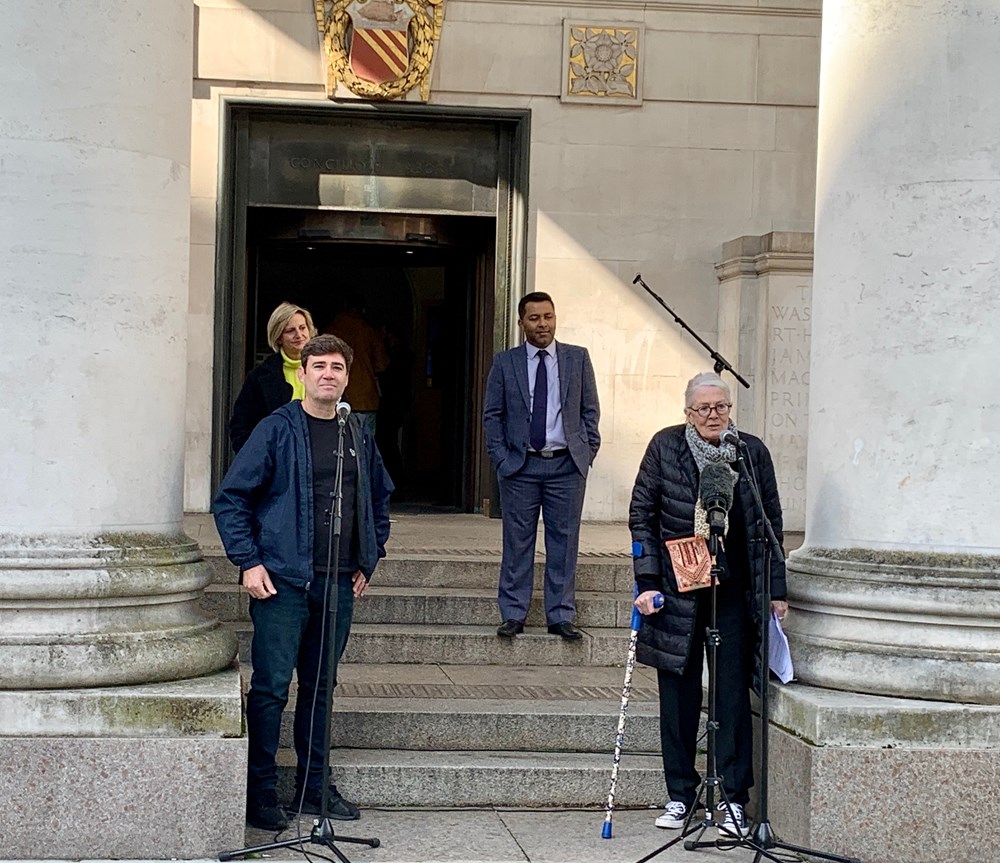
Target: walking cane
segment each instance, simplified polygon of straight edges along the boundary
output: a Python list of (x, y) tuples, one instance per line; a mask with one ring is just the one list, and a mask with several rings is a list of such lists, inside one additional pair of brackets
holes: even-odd
[[(631, 692), (632, 678), (635, 662), (638, 635), (642, 617), (638, 608), (632, 607), (630, 642), (627, 654), (620, 712), (617, 729), (610, 785), (602, 831), (602, 839), (612, 839), (612, 822), (621, 753), (623, 743), (627, 710)], [(664, 600), (662, 594), (657, 594), (653, 601), (656, 608), (662, 607)], [(634, 596), (638, 596), (638, 586), (635, 587)]]

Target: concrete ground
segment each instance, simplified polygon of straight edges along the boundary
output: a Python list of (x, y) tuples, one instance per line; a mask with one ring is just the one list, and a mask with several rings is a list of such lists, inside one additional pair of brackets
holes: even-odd
[[(387, 549), (388, 557), (413, 556), (443, 557), (462, 556), (500, 556), (502, 548), (501, 520), (474, 514), (416, 513), (405, 511), (391, 513), (391, 529)], [(580, 556), (585, 557), (630, 557), (631, 539), (627, 524), (620, 522), (583, 522), (580, 534)], [(185, 513), (184, 530), (206, 550), (219, 549), (220, 543), (211, 515), (204, 513)], [(544, 550), (541, 521), (536, 552), (540, 557)]]
[[(656, 828), (653, 823), (660, 810), (624, 810), (614, 814), (612, 840), (601, 840), (604, 811), (480, 810), (419, 810), (377, 809), (363, 811), (361, 820), (352, 823), (336, 822), (333, 828), (346, 836), (379, 837), (381, 844), (377, 849), (342, 842), (338, 847), (353, 863), (445, 863), (450, 860), (468, 863), (631, 863), (655, 851), (679, 833)], [(753, 851), (706, 849), (688, 853), (680, 842), (655, 858), (663, 863), (694, 859), (742, 861), (752, 860)], [(273, 835), (248, 828), (247, 844), (262, 844), (272, 841)], [(263, 855), (272, 860), (301, 860), (301, 855), (287, 851), (273, 851)], [(312, 819), (302, 818), (301, 829), (307, 836), (312, 827)], [(294, 828), (281, 835), (282, 840), (296, 836)], [(711, 829), (705, 837), (714, 840), (717, 832)], [(314, 846), (310, 850), (324, 853), (322, 848)]]

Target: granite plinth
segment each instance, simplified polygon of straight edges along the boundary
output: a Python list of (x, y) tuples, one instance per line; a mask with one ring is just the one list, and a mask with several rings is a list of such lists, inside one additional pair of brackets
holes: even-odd
[(4, 840), (3, 856), (10, 859), (94, 858), (123, 859), (205, 858), (243, 842), (247, 740), (242, 736), (240, 685), (237, 669), (206, 677), (177, 683), (89, 690), (4, 692), (0, 705), (0, 716), (13, 721), (0, 736), (0, 835)]
[(781, 840), (827, 852), (860, 858), (868, 863), (966, 863), (979, 858), (975, 849), (995, 847), (1000, 840), (1000, 826), (985, 816), (995, 795), (996, 776), (1000, 768), (1000, 739), (997, 735), (1000, 708), (867, 696), (794, 686), (775, 690), (770, 743), (770, 820)]

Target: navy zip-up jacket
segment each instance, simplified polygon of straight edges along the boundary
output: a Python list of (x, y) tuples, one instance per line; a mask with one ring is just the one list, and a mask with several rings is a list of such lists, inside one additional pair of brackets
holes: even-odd
[[(312, 580), (314, 568), (314, 536), (312, 486), (312, 457), (306, 416), (300, 402), (294, 401), (280, 407), (257, 425), (229, 468), (211, 508), (229, 560), (243, 571), (263, 563), (269, 574), (303, 586)], [(379, 559), (385, 556), (385, 544), (390, 532), (389, 499), (394, 487), (373, 439), (362, 434), (358, 418), (349, 416), (345, 436), (345, 447), (353, 447), (360, 456), (356, 500), (359, 570), (370, 579)]]

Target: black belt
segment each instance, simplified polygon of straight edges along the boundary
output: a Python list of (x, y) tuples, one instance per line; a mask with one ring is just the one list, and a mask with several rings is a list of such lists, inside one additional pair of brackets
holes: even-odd
[(536, 451), (528, 450), (526, 455), (531, 456), (545, 458), (551, 458), (563, 456), (570, 454), (568, 448), (546, 451)]

